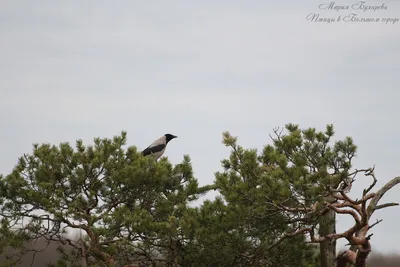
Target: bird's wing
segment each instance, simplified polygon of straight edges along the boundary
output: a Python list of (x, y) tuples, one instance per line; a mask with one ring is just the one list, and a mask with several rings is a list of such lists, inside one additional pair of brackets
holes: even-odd
[(146, 149), (142, 151), (142, 155), (145, 156), (162, 151), (166, 146), (166, 144), (158, 144), (160, 145), (150, 146), (146, 148)]

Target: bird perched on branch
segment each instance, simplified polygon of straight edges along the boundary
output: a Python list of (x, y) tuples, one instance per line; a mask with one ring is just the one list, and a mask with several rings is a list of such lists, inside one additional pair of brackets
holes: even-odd
[(145, 156), (149, 155), (153, 155), (157, 161), (161, 157), (165, 151), (168, 142), (175, 138), (177, 138), (177, 136), (170, 134), (166, 134), (156, 140), (149, 146), (144, 150), (142, 151), (142, 155)]

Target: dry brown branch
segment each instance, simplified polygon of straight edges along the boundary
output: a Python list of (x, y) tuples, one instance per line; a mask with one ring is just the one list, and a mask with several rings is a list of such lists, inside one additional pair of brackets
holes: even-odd
[[(346, 266), (347, 263), (351, 263), (358, 267), (366, 267), (366, 260), (371, 250), (370, 239), (373, 234), (366, 236), (369, 229), (383, 221), (379, 220), (369, 226), (369, 219), (375, 210), (398, 205), (398, 203), (388, 203), (380, 205), (377, 205), (379, 201), (387, 191), (400, 182), (400, 177), (396, 177), (383, 186), (377, 193), (368, 193), (376, 184), (377, 180), (373, 172), (375, 168), (373, 168), (365, 174), (373, 177), (373, 182), (367, 189), (363, 190), (363, 196), (360, 203), (357, 205), (361, 205), (361, 223), (356, 231), (348, 239), (353, 248), (339, 255), (337, 265), (338, 267), (342, 266)], [(367, 208), (366, 206), (368, 199), (372, 199)], [(357, 258), (353, 258), (355, 254)], [(359, 251), (356, 254), (355, 251)]]
[[(387, 203), (378, 205), (378, 203), (385, 193), (396, 185), (400, 183), (400, 176), (391, 180), (375, 193), (369, 192), (376, 186), (377, 180), (374, 173), (375, 166), (368, 169), (357, 170), (348, 176), (354, 176), (363, 171), (365, 176), (371, 176), (373, 179), (372, 183), (364, 190), (360, 199), (353, 200), (342, 190), (331, 190), (335, 201), (329, 202), (317, 203), (309, 207), (287, 207), (279, 206), (280, 209), (286, 212), (304, 215), (302, 219), (307, 219), (307, 214), (316, 212), (318, 206), (322, 204), (323, 207), (328, 208), (339, 214), (346, 214), (350, 215), (354, 218), (355, 222), (353, 226), (345, 231), (340, 233), (329, 234), (322, 236), (317, 236), (314, 231), (314, 227), (306, 227), (298, 229), (291, 233), (286, 234), (284, 238), (291, 236), (302, 234), (309, 234), (311, 243), (320, 243), (329, 240), (334, 240), (344, 238), (348, 240), (352, 248), (339, 254), (337, 258), (337, 267), (346, 266), (348, 262), (358, 267), (365, 267), (367, 258), (371, 250), (370, 238), (372, 234), (367, 236), (368, 230), (383, 221), (379, 220), (369, 225), (369, 221), (371, 216), (375, 210), (400, 205), (397, 203)], [(297, 221), (308, 222), (305, 220), (297, 219)]]
[(370, 236), (365, 238), (366, 241), (361, 245), (360, 245), (357, 253), (351, 250), (349, 250), (339, 253), (338, 257), (337, 258), (337, 267), (346, 267), (348, 263), (349, 263), (357, 267), (365, 267), (366, 265), (366, 260), (368, 256), (371, 251), (371, 246), (369, 241), (370, 237)]
[[(353, 210), (341, 209), (334, 204), (327, 204), (327, 206), (333, 210), (338, 214), (349, 214), (353, 217), (357, 224), (360, 224), (361, 222), (360, 218), (359, 217), (355, 211)], [(353, 208), (356, 209), (356, 207)]]
[(369, 187), (367, 189), (363, 190), (363, 196), (367, 194), (375, 185), (377, 181), (377, 180), (374, 173), (375, 168), (375, 164), (373, 167), (366, 171), (365, 170), (365, 175), (367, 176), (371, 176), (373, 177), (373, 181)]
[(338, 257), (337, 258), (337, 267), (346, 267), (347, 265), (347, 263), (355, 263), (357, 255), (356, 252), (350, 250), (346, 250), (346, 251), (339, 253)]
[[(371, 216), (376, 209), (378, 203), (385, 193), (389, 190), (396, 185), (400, 183), (400, 176), (394, 178), (383, 186), (376, 194), (372, 200), (371, 201), (367, 209), (368, 216), (371, 217)], [(391, 205), (394, 206), (396, 205)]]
[(352, 204), (356, 204), (356, 201), (351, 199), (345, 192), (341, 191), (340, 192), (340, 196), (338, 193), (335, 197), (335, 198), (344, 200)]
[(388, 207), (394, 206), (398, 206), (400, 204), (398, 203), (384, 203), (386, 204), (378, 205), (374, 208), (374, 211)]
[(374, 223), (370, 225), (369, 224), (368, 230), (375, 226), (376, 225), (383, 221), (381, 218), (380, 220), (378, 220)]

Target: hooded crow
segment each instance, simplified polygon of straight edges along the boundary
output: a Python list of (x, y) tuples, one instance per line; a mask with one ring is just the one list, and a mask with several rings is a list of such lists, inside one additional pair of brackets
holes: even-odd
[(148, 147), (144, 150), (142, 151), (142, 155), (145, 156), (149, 155), (153, 155), (157, 161), (161, 157), (165, 151), (168, 142), (175, 138), (177, 138), (177, 136), (170, 134), (166, 134), (156, 140)]

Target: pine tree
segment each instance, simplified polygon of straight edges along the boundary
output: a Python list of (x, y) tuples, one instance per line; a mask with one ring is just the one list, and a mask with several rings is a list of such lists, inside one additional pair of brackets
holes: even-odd
[[(222, 160), (223, 172), (216, 172), (214, 184), (200, 187), (194, 176), (189, 156), (185, 155), (181, 163), (173, 165), (165, 157), (157, 161), (150, 157), (143, 157), (134, 146), (126, 147), (126, 131), (111, 139), (94, 138), (94, 145), (85, 145), (79, 139), (74, 147), (67, 143), (34, 145), (32, 153), (21, 157), (11, 173), (0, 177), (0, 253), (5, 253), (8, 248), (15, 248), (3, 266), (12, 266), (31, 249), (29, 242), (43, 240), (60, 244), (61, 259), (50, 266), (155, 266), (165, 267), (186, 266), (200, 267), (221, 266), (233, 266), (333, 267), (343, 267), (350, 262), (357, 267), (365, 267), (367, 256), (371, 250), (369, 230), (376, 224), (369, 221), (374, 211), (399, 204), (395, 203), (378, 204), (385, 193), (400, 182), (400, 176), (393, 179), (376, 192), (371, 192), (377, 181), (373, 168), (354, 169), (351, 162), (358, 150), (350, 137), (333, 142), (334, 130), (331, 124), (321, 133), (312, 128), (302, 130), (296, 125), (288, 124), (284, 130), (275, 130), (272, 142), (260, 151), (244, 148), (237, 144), (237, 139), (227, 132), (223, 133), (223, 143), (231, 149), (230, 158)], [(348, 194), (358, 173), (373, 179), (358, 200), (351, 199)], [(354, 217), (355, 225), (341, 233), (336, 233), (335, 218), (338, 213)], [(214, 200), (207, 200), (197, 207), (191, 204), (201, 195), (213, 189), (221, 194)], [(340, 238), (346, 238), (352, 247), (336, 256), (336, 240)], [(315, 253), (318, 244), (320, 253)]]
[[(336, 260), (336, 239), (347, 238), (352, 246), (352, 250), (342, 254), (343, 264), (349, 262), (356, 263), (356, 266), (365, 266), (366, 257), (370, 251), (368, 231), (374, 224), (369, 224), (369, 218), (376, 209), (397, 205), (397, 203), (390, 203), (380, 206), (376, 205), (384, 193), (400, 182), (400, 177), (395, 178), (376, 193), (370, 193), (376, 182), (372, 168), (357, 170), (352, 170), (352, 161), (358, 149), (349, 136), (333, 143), (334, 130), (332, 125), (327, 125), (325, 131), (319, 133), (314, 127), (302, 130), (297, 125), (287, 124), (284, 130), (275, 129), (271, 145), (266, 145), (259, 156), (256, 149), (245, 149), (237, 144), (237, 139), (225, 131), (222, 142), (232, 150), (229, 158), (222, 161), (225, 171), (216, 175), (216, 184), (228, 208), (235, 210), (236, 220), (246, 222), (244, 229), (246, 233), (264, 233), (265, 239), (257, 239), (259, 246), (265, 249), (265, 253), (283, 243), (288, 238), (299, 236), (306, 236), (310, 242), (319, 244), (320, 267), (332, 267), (341, 262)], [(359, 200), (352, 200), (347, 194), (351, 188), (355, 176), (360, 173), (373, 177), (373, 183), (366, 189)], [(342, 233), (336, 233), (336, 213), (350, 214), (355, 220), (355, 226)], [(300, 250), (285, 248), (287, 254), (292, 253), (301, 259), (301, 254), (309, 252), (301, 243), (297, 246)], [(352, 208), (351, 213), (342, 208)], [(359, 251), (356, 257), (353, 251)]]
[[(27, 251), (22, 242), (41, 238), (70, 246), (60, 252), (67, 254), (64, 259), (79, 265), (84, 262), (86, 266), (120, 266), (134, 262), (148, 265), (167, 264), (164, 266), (175, 266), (184, 244), (193, 230), (188, 203), (197, 199), (202, 190), (193, 175), (190, 159), (187, 155), (180, 164), (173, 166), (165, 157), (158, 162), (151, 157), (143, 157), (134, 146), (124, 149), (126, 142), (126, 132), (111, 139), (96, 138), (93, 145), (85, 145), (78, 139), (75, 149), (67, 143), (62, 143), (58, 146), (48, 144), (34, 145), (32, 154), (21, 157), (11, 174), (1, 178), (0, 185), (2, 205), (1, 210), (2, 219), (1, 232), (3, 239), (12, 236), (13, 243), (18, 242), (22, 254)], [(8, 266), (20, 259), (16, 254), (10, 261), (4, 264)], [(74, 235), (77, 231), (82, 233), (80, 240), (75, 240)]]

